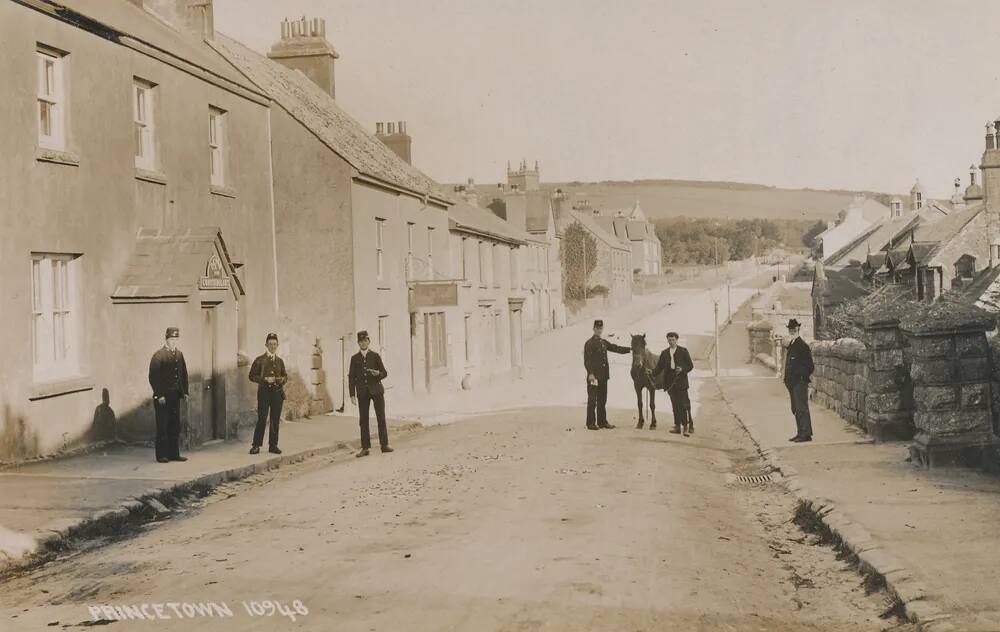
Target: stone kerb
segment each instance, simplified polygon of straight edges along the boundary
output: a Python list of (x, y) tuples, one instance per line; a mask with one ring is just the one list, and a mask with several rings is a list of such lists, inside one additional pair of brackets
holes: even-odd
[(812, 383), (812, 399), (837, 413), (844, 420), (854, 425), (864, 428), (866, 392), (864, 369), (868, 356), (868, 349), (860, 340), (844, 338), (833, 341), (819, 341), (811, 344), (815, 367)]
[(910, 451), (916, 462), (928, 467), (947, 464), (976, 466), (993, 459), (1000, 441), (994, 433), (991, 348), (984, 335), (995, 327), (993, 317), (982, 309), (941, 300), (935, 303), (917, 308), (901, 320), (901, 327), (908, 339), (912, 357), (910, 372), (913, 381), (915, 438)]
[(910, 376), (910, 360), (907, 347), (907, 341), (900, 328), (900, 316), (906, 312), (900, 305), (882, 305), (865, 310), (860, 319), (864, 334), (864, 344), (867, 350), (863, 373), (865, 397), (864, 420), (862, 424), (867, 432), (878, 441), (910, 438), (914, 435), (913, 414), (913, 388)]

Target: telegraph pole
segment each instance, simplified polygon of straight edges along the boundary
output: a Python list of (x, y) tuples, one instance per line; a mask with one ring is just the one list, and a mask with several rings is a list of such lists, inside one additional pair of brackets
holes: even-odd
[(719, 326), (718, 323), (718, 302), (717, 298), (714, 302), (715, 339), (715, 378), (719, 376), (720, 359), (719, 361), (720, 353)]

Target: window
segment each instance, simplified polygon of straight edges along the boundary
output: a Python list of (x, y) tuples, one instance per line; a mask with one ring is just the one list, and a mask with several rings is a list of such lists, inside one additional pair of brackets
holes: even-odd
[(52, 254), (34, 253), (31, 258), (31, 294), (32, 320), (33, 370), (35, 379), (44, 381), (78, 375), (81, 342), (80, 337), (78, 298), (79, 288), (79, 256), (69, 254)]
[(445, 323), (445, 314), (442, 312), (426, 313), (426, 318), (429, 354), (428, 362), (431, 368), (438, 368), (447, 366), (447, 347)]
[(156, 167), (154, 123), (154, 84), (135, 78), (133, 82), (133, 103), (135, 154), (135, 167), (143, 169), (152, 170)]
[(433, 246), (434, 238), (434, 231), (433, 227), (427, 227), (427, 276), (428, 280), (434, 280), (433, 254), (434, 250)]
[(494, 287), (500, 287), (501, 283), (502, 268), (501, 253), (501, 248), (495, 243), (491, 244), (492, 258), (492, 268), (493, 272), (492, 276), (492, 280)]
[(384, 278), (384, 228), (385, 220), (381, 218), (375, 218), (376, 223), (375, 226), (376, 258), (376, 278), (380, 280)]
[(517, 288), (519, 283), (518, 272), (518, 258), (519, 250), (515, 247), (511, 246), (508, 251), (509, 253), (510, 281), (511, 289)]
[(467, 248), (467, 243), (468, 239), (466, 237), (462, 237), (460, 243), (460, 270), (462, 279), (468, 279)]
[(211, 184), (220, 187), (225, 185), (226, 171), (225, 167), (226, 117), (226, 112), (218, 108), (210, 107), (209, 120), (209, 142), (211, 166)]
[(406, 266), (406, 278), (408, 281), (413, 280), (414, 274), (414, 267), (413, 246), (415, 225), (411, 222), (407, 222), (407, 252), (405, 264)]
[(39, 146), (55, 150), (62, 150), (66, 148), (65, 115), (66, 93), (64, 79), (64, 55), (48, 48), (40, 47), (36, 50), (37, 66), (37, 89)]
[(465, 360), (467, 363), (471, 361), (471, 314), (465, 314), (464, 319), (464, 352)]
[(477, 246), (479, 254), (479, 280), (481, 286), (485, 286), (488, 283), (486, 253), (486, 245), (483, 241), (478, 241)]
[(377, 338), (378, 350), (380, 354), (384, 354), (388, 340), (387, 336), (388, 332), (388, 323), (389, 315), (383, 315), (378, 317), (377, 326)]
[(495, 338), (495, 354), (496, 358), (502, 358), (504, 346), (504, 330), (502, 326), (501, 314), (498, 310), (493, 313), (493, 326)]

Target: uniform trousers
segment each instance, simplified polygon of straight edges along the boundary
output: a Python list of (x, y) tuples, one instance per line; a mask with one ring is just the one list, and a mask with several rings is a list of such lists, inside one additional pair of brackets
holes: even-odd
[(602, 426), (607, 425), (606, 411), (607, 395), (607, 380), (598, 379), (596, 385), (588, 383), (587, 388), (588, 399), (587, 403), (586, 424), (588, 427), (593, 426)]
[(269, 435), (269, 448), (277, 448), (279, 438), (279, 428), (284, 398), (281, 389), (269, 388), (258, 388), (257, 406), (258, 418), (256, 423), (252, 447), (261, 447), (265, 430), (268, 424), (268, 418), (270, 418)]
[(375, 413), (377, 421), (378, 434), (381, 448), (387, 447), (389, 442), (385, 414), (385, 405), (384, 394), (374, 394), (364, 387), (358, 387), (357, 396), (359, 408), (359, 422), (361, 434), (362, 449), (370, 449), (371, 445), (369, 422), (369, 415), (370, 405), (374, 404)]
[(165, 394), (163, 405), (154, 397), (154, 405), (156, 432), (155, 439), (155, 454), (157, 459), (174, 459), (179, 457), (180, 411), (181, 394), (177, 392)]

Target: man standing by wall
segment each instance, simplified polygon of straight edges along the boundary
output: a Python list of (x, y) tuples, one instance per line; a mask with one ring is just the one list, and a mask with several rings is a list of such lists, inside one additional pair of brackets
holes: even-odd
[(371, 445), (369, 422), (369, 406), (374, 402), (381, 452), (386, 453), (394, 451), (388, 444), (388, 434), (385, 416), (384, 387), (380, 382), (388, 376), (380, 355), (369, 349), (370, 340), (367, 331), (358, 331), (357, 338), (360, 349), (351, 359), (348, 378), (351, 403), (359, 407), (359, 420), (361, 435), (361, 450), (355, 455), (359, 457), (368, 456)]
[(784, 382), (789, 392), (791, 404), (791, 408), (796, 420), (797, 432), (789, 441), (796, 442), (807, 442), (812, 440), (812, 431), (811, 420), (808, 404), (808, 385), (814, 369), (814, 365), (809, 345), (799, 336), (801, 324), (794, 318), (788, 321), (787, 327), (791, 340), (787, 348), (784, 369)]
[(586, 425), (587, 429), (594, 430), (599, 428), (614, 429), (614, 425), (608, 423), (606, 417), (607, 383), (610, 378), (609, 366), (607, 356), (608, 351), (621, 354), (630, 354), (632, 349), (608, 342), (602, 339), (603, 327), (603, 321), (599, 319), (594, 321), (593, 336), (586, 341), (584, 348), (584, 362), (587, 373), (587, 390), (588, 400), (587, 404)]
[(278, 446), (280, 420), (285, 396), (283, 387), (288, 378), (283, 359), (276, 355), (279, 344), (277, 334), (269, 333), (266, 338), (266, 352), (255, 359), (249, 373), (249, 379), (258, 385), (257, 401), (258, 417), (250, 454), (258, 454), (263, 441), (264, 432), (270, 416), (269, 439), (269, 453), (280, 454), (282, 452)]
[(674, 421), (674, 427), (670, 432), (674, 434), (682, 434), (688, 436), (693, 433), (693, 421), (689, 396), (689, 385), (688, 374), (693, 368), (693, 362), (687, 349), (678, 345), (679, 335), (675, 332), (669, 332), (667, 336), (668, 348), (661, 352), (657, 365), (653, 372), (655, 382), (662, 379), (671, 401)]
[(153, 354), (149, 368), (149, 382), (153, 392), (156, 429), (155, 452), (157, 462), (164, 463), (171, 461), (186, 461), (188, 458), (179, 456), (180, 412), (180, 400), (188, 398), (188, 375), (185, 361), (182, 353), (177, 347), (179, 340), (179, 329), (175, 327), (167, 327), (165, 337), (165, 345)]

